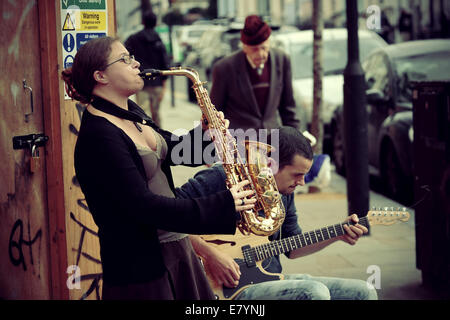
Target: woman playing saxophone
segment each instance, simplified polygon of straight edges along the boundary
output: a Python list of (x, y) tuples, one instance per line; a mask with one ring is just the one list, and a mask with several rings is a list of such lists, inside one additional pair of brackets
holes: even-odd
[[(215, 107), (211, 102), (207, 91), (200, 80), (196, 71), (188, 68), (173, 68), (169, 70), (161, 70), (147, 69), (140, 73), (143, 78), (150, 78), (161, 76), (186, 76), (192, 81), (198, 104), (208, 124), (214, 142), (216, 153), (223, 165), (227, 179), (226, 180), (227, 188), (232, 189), (243, 181), (251, 181), (244, 188), (255, 192), (256, 202), (254, 208), (240, 210), (241, 218), (237, 225), (242, 234), (254, 234), (262, 236), (268, 236), (274, 233), (282, 226), (286, 213), (269, 163), (270, 161), (268, 155), (273, 147), (257, 141), (245, 141), (245, 157), (241, 156), (237, 143), (228, 130), (228, 126), (221, 119)], [(243, 202), (251, 199), (244, 199)]]
[[(174, 164), (171, 158), (171, 150), (179, 143), (192, 140), (193, 131), (174, 142), (172, 134), (158, 127), (129, 97), (143, 88), (143, 80), (139, 75), (139, 64), (118, 40), (108, 37), (88, 41), (78, 50), (71, 68), (66, 69), (61, 73), (69, 95), (87, 106), (82, 118), (74, 154), (76, 176), (98, 229), (103, 277), (102, 295), (104, 299), (214, 299), (213, 295), (186, 234), (234, 233), (238, 216), (236, 211), (254, 208), (255, 201), (249, 198), (254, 191), (241, 191), (250, 181), (242, 181), (228, 190), (197, 199), (177, 199), (174, 194), (174, 188), (170, 167)], [(222, 113), (214, 115), (226, 126)]]

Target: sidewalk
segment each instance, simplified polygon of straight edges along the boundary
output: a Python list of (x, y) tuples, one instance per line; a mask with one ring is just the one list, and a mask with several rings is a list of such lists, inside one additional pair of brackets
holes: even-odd
[[(323, 276), (356, 278), (366, 280), (377, 287), (378, 296), (380, 300), (412, 300), (437, 299), (438, 297), (422, 286), (421, 273), (416, 267), (414, 209), (406, 208), (410, 215), (409, 222), (400, 222), (390, 226), (376, 225), (371, 228), (370, 235), (361, 238), (355, 246), (351, 246), (341, 241), (337, 242), (322, 250), (312, 255), (293, 260), (281, 257), (285, 274), (294, 273), (308, 273), (315, 276)], [(296, 193), (295, 200), (301, 228), (305, 232), (342, 222), (347, 216), (346, 180), (335, 173), (333, 168), (331, 184), (319, 193)], [(197, 105), (188, 102), (185, 94), (175, 92), (175, 108), (171, 104), (170, 90), (167, 90), (161, 109), (162, 128), (171, 131), (181, 128), (189, 130), (194, 127), (194, 121), (198, 122), (201, 116), (201, 111)], [(173, 168), (174, 182), (177, 187), (204, 167), (192, 168), (179, 166)], [(377, 193), (370, 191), (370, 207), (382, 208), (387, 207), (397, 210), (401, 205)], [(380, 273), (380, 282), (373, 281), (375, 273)]]

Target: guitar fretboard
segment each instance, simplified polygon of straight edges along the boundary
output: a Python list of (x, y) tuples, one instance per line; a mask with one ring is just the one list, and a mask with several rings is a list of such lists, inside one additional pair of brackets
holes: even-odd
[[(342, 224), (337, 224), (326, 227), (286, 238), (280, 240), (272, 241), (269, 243), (253, 247), (247, 246), (243, 247), (242, 249), (246, 263), (250, 265), (257, 261), (263, 260), (267, 258), (291, 251), (300, 248), (340, 236), (345, 234), (344, 225), (348, 225), (351, 223), (344, 223)], [(369, 224), (367, 217), (360, 217), (358, 223), (368, 228)]]

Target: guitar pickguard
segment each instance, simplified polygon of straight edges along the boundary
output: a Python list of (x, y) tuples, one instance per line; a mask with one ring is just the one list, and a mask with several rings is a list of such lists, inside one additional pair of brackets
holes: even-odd
[(228, 288), (224, 286), (223, 289), (223, 294), (226, 299), (229, 299), (244, 287), (250, 285), (268, 281), (279, 280), (281, 279), (280, 275), (273, 274), (273, 275), (261, 272), (257, 266), (250, 267), (246, 266), (246, 265), (243, 259), (234, 259), (240, 266), (241, 275), (238, 286), (234, 288)]

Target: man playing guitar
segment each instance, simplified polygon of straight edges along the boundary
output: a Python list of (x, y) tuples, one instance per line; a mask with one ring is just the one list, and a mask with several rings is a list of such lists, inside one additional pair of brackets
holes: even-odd
[[(282, 268), (278, 254), (269, 254), (270, 258), (265, 259), (259, 266), (261, 270), (257, 268), (249, 268), (220, 249), (220, 245), (233, 242), (219, 239), (206, 240), (203, 236), (191, 235), (191, 242), (197, 254), (201, 257), (207, 274), (214, 291), (221, 291), (217, 298), (252, 300), (289, 300), (350, 299), (373, 300), (377, 299), (377, 293), (374, 288), (369, 289), (366, 282), (362, 280), (324, 277), (316, 277), (306, 274), (297, 274), (281, 275)], [(271, 241), (297, 236), (303, 234), (298, 222), (294, 199), (294, 191), (297, 185), (305, 185), (304, 178), (312, 166), (313, 160), (313, 153), (308, 140), (296, 129), (289, 127), (281, 127), (279, 131), (279, 153), (278, 170), (274, 170), (274, 175), (279, 191), (283, 194), (282, 200), (287, 213), (282, 228), (268, 238)], [(354, 245), (363, 234), (369, 232), (366, 227), (358, 223), (358, 217), (354, 214), (348, 218), (347, 223), (342, 224), (341, 232), (331, 233), (324, 239), (313, 236), (313, 240), (306, 238), (306, 245), (284, 253), (292, 259), (308, 255), (318, 251), (338, 240)], [(178, 196), (195, 198), (200, 197), (226, 188), (225, 181), (225, 175), (221, 165), (215, 165), (210, 168), (199, 172), (194, 178), (177, 190)], [(253, 276), (255, 279), (246, 279)]]

